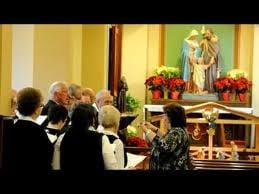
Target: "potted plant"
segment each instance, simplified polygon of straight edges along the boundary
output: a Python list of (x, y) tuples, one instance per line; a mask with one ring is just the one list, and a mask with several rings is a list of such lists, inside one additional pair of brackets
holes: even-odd
[(241, 77), (247, 78), (248, 76), (248, 75), (244, 70), (238, 69), (233, 69), (227, 72), (227, 77), (230, 77), (235, 80)]
[(247, 79), (248, 78), (242, 77), (240, 77), (236, 79), (234, 83), (235, 85), (235, 89), (236, 93), (238, 96), (240, 101), (245, 101), (246, 99), (246, 95), (247, 93), (250, 89), (252, 85), (252, 82)]
[(136, 110), (140, 108), (140, 101), (135, 98), (129, 94), (126, 96), (126, 112), (128, 112), (132, 113), (136, 111)]
[(158, 76), (152, 76), (147, 79), (146, 78), (145, 84), (148, 89), (152, 91), (152, 98), (154, 99), (158, 99), (162, 97), (164, 86), (165, 88), (166, 81), (164, 77), (160, 75)]
[(149, 147), (149, 146), (146, 140), (143, 139), (137, 136), (138, 133), (135, 127), (131, 126), (128, 126), (127, 129), (127, 137), (126, 146), (137, 147)]
[(160, 75), (164, 77), (166, 79), (173, 77), (178, 77), (180, 76), (180, 72), (179, 68), (173, 67), (163, 66), (161, 66), (155, 69), (155, 73), (156, 75)]
[(177, 100), (178, 99), (180, 94), (184, 92), (186, 83), (185, 82), (184, 80), (178, 77), (174, 78), (169, 78), (167, 81), (167, 87), (168, 89), (171, 93), (171, 99)]
[(216, 79), (216, 81), (214, 83), (214, 87), (216, 91), (220, 94), (221, 94), (222, 97), (224, 101), (228, 101), (230, 100), (230, 96), (231, 94), (234, 90), (235, 85), (234, 83), (234, 79), (230, 77), (223, 77)]

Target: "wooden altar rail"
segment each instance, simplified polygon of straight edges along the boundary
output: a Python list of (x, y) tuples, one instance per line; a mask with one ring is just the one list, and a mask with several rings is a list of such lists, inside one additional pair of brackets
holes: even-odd
[[(189, 113), (193, 113), (199, 111), (201, 111), (207, 109), (211, 109), (215, 108), (221, 111), (227, 112), (234, 115), (244, 118), (244, 120), (223, 119), (218, 119), (214, 122), (221, 125), (221, 131), (225, 131), (222, 129), (224, 129), (223, 125), (226, 124), (230, 124), (239, 125), (243, 124), (248, 125), (254, 124), (256, 125), (255, 136), (256, 144), (255, 149), (252, 150), (254, 151), (258, 151), (259, 149), (259, 117), (246, 112), (244, 112), (230, 108), (221, 104), (216, 103), (212, 102), (206, 102), (208, 103), (199, 104), (191, 107), (187, 107), (185, 110), (187, 117)], [(156, 115), (151, 117), (150, 121), (153, 122), (160, 121), (160, 127), (162, 131), (165, 131), (164, 127), (164, 120), (163, 118), (164, 114), (160, 114), (162, 115)], [(187, 118), (187, 124), (188, 123), (209, 123), (203, 118)], [(209, 138), (209, 145), (211, 145), (209, 150), (210, 154), (210, 159), (213, 149), (212, 150), (213, 145), (212, 143), (212, 138)], [(224, 136), (222, 139), (225, 140)]]
[[(216, 108), (222, 111), (225, 111), (230, 113), (244, 118), (248, 120), (249, 121), (251, 121), (250, 124), (259, 124), (259, 117), (248, 113), (236, 110), (229, 108), (226, 106), (212, 102), (202, 104), (193, 106), (189, 108), (186, 108), (185, 111), (186, 115), (193, 112), (209, 108)], [(151, 118), (151, 122), (153, 122), (161, 120), (163, 118), (164, 114), (159, 114), (161, 115), (156, 115), (152, 117)], [(192, 120), (192, 122), (196, 121), (196, 122), (200, 120)], [(227, 120), (230, 121), (236, 121), (234, 120)], [(248, 121), (247, 124), (249, 124)], [(202, 119), (204, 118), (199, 118)], [(239, 124), (238, 122), (237, 124)]]
[[(126, 146), (125, 149), (126, 152), (134, 153), (138, 154), (142, 153), (147, 154), (151, 151), (151, 148), (149, 147), (132, 147)], [(237, 152), (240, 153), (242, 153), (242, 155), (259, 155), (259, 151), (255, 151), (255, 149), (243, 148), (237, 148)], [(227, 147), (213, 147), (213, 151), (217, 151), (220, 150), (224, 152), (231, 152), (231, 148)], [(200, 149), (202, 147), (196, 146), (190, 146), (190, 151), (195, 151)], [(206, 151), (208, 150), (208, 147), (203, 147), (205, 152)]]
[[(255, 124), (259, 124), (259, 120), (241, 120), (225, 119), (218, 119), (214, 122), (217, 124), (232, 124), (237, 125), (241, 124), (248, 125)], [(187, 118), (186, 122), (189, 123), (208, 123), (208, 121), (206, 119), (202, 118)], [(154, 122), (161, 121), (161, 120), (164, 115), (164, 114), (162, 115), (156, 115), (151, 117), (151, 122)]]
[(236, 161), (230, 160), (192, 160), (191, 162), (193, 166), (193, 170), (259, 170), (259, 162), (253, 161), (240, 160)]
[[(255, 154), (259, 153), (259, 150), (257, 150), (250, 148), (237, 148), (237, 152), (251, 153), (255, 153)], [(225, 152), (231, 152), (231, 149), (233, 148), (229, 147), (214, 147), (213, 146), (212, 151), (217, 151), (219, 150)], [(194, 151), (198, 150), (202, 148), (204, 148), (204, 151), (208, 151), (209, 149), (208, 147), (204, 146), (205, 147), (197, 146), (190, 146), (190, 151)]]
[(186, 114), (194, 112), (200, 110), (210, 108), (216, 108), (230, 113), (247, 119), (252, 120), (256, 122), (259, 122), (259, 117), (251, 114), (236, 110), (230, 108), (226, 106), (212, 102), (208, 102), (208, 103), (201, 104), (193, 106), (192, 107), (185, 110)]
[[(236, 161), (228, 160), (224, 160), (224, 165), (221, 165), (220, 167), (217, 165), (213, 167), (211, 166), (205, 166), (206, 162), (211, 161), (217, 164), (220, 162), (222, 163), (222, 160), (199, 160), (195, 159), (190, 161), (193, 163), (194, 162), (195, 163), (194, 165), (200, 161), (203, 161), (204, 165), (198, 167), (195, 169), (210, 170), (236, 170), (234, 169), (238, 167), (233, 168), (233, 163), (243, 163), (248, 164), (240, 169), (247, 169), (250, 167), (245, 167), (250, 165), (251, 164), (254, 165), (254, 164), (259, 165), (259, 162), (257, 161), (242, 160)], [(151, 149), (150, 147), (146, 148), (140, 147), (125, 147), (125, 151), (126, 151), (130, 153), (137, 154), (146, 155), (147, 157), (144, 161), (137, 165), (136, 169), (147, 170), (149, 169), (149, 165), (150, 153)], [(246, 156), (254, 156), (259, 155), (259, 152), (256, 152), (252, 149), (246, 149), (238, 148), (237, 150), (239, 155), (243, 157)], [(219, 148), (223, 151), (231, 151), (231, 148), (227, 148), (223, 147), (224, 148)], [(190, 148), (191, 152), (193, 150), (198, 150), (196, 149), (201, 147), (199, 147), (191, 146)], [(206, 151), (206, 146), (205, 149)], [(224, 166), (225, 164), (225, 168)], [(250, 166), (251, 169), (251, 165)]]
[[(174, 102), (180, 104), (184, 106), (191, 106), (203, 103), (207, 103), (208, 101), (208, 100), (204, 100), (186, 99), (175, 100), (171, 99), (151, 99), (151, 103), (154, 105), (163, 105)], [(239, 101), (213, 101), (214, 102), (218, 102), (216, 103), (232, 107), (250, 107), (250, 102), (248, 101), (241, 102)], [(210, 100), (211, 101), (213, 100)]]

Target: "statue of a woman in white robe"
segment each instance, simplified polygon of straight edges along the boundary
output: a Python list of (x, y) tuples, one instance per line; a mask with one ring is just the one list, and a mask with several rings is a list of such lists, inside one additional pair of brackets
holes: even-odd
[(197, 57), (197, 52), (198, 52), (197, 48), (199, 48), (199, 44), (197, 39), (198, 33), (198, 31), (196, 30), (192, 30), (187, 38), (184, 39), (181, 55), (182, 71), (182, 77), (183, 79), (186, 83), (186, 91), (188, 92), (192, 92), (193, 88), (193, 67), (190, 63), (190, 57)]

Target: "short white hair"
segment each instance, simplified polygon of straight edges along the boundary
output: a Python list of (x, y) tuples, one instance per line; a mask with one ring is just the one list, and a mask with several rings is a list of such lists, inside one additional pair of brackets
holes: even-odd
[(48, 94), (48, 98), (49, 100), (53, 100), (54, 98), (54, 96), (55, 92), (59, 91), (61, 88), (65, 86), (66, 87), (67, 87), (67, 83), (63, 81), (57, 81), (53, 83), (52, 83), (50, 87), (49, 86)]
[(96, 95), (96, 101), (100, 100), (102, 98), (106, 95), (109, 94), (107, 95), (111, 95), (109, 90), (105, 89), (103, 89), (99, 91)]
[(118, 109), (111, 105), (104, 105), (100, 110), (99, 114), (98, 115), (99, 124), (100, 124), (105, 128), (110, 128), (114, 127), (117, 131), (119, 127), (120, 117), (120, 111), (119, 113)]

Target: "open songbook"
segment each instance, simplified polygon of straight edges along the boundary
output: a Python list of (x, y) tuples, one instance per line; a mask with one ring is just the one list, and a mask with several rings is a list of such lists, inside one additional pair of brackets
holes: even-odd
[(138, 155), (132, 154), (127, 152), (128, 162), (126, 167), (124, 168), (127, 169), (132, 168), (137, 166), (137, 165), (143, 161), (144, 161), (147, 156), (142, 155)]
[(36, 119), (36, 123), (40, 125), (42, 125), (42, 124), (47, 118), (47, 116), (45, 115), (41, 115), (37, 117), (39, 118)]

